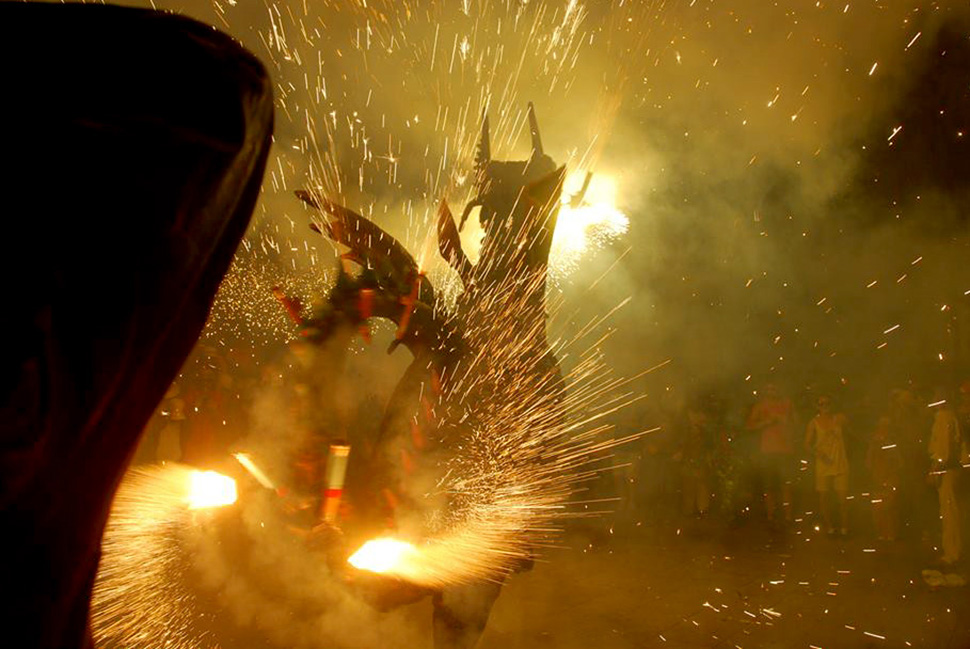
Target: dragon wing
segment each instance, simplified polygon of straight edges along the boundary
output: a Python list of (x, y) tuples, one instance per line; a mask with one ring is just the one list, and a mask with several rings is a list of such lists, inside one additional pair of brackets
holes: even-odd
[(412, 256), (400, 242), (369, 219), (314, 192), (305, 190), (296, 190), (295, 195), (306, 204), (325, 213), (326, 217), (321, 227), (313, 228), (336, 242), (348, 247), (354, 258), (363, 265), (390, 277), (397, 286), (405, 289), (413, 283), (419, 272), (417, 264)]
[(438, 247), (439, 253), (458, 274), (466, 288), (471, 278), (472, 266), (462, 248), (458, 230), (455, 225), (453, 216), (446, 201), (442, 199), (438, 211), (437, 231)]

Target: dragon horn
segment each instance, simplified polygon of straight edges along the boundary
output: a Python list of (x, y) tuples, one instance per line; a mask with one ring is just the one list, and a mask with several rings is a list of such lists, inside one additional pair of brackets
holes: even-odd
[(455, 226), (454, 219), (446, 200), (442, 199), (439, 205), (437, 227), (438, 245), (439, 253), (459, 275), (464, 285), (468, 286), (471, 276), (471, 266), (462, 248), (458, 229)]
[(529, 101), (528, 106), (528, 115), (532, 147), (534, 156), (539, 156), (544, 155), (539, 128), (533, 103)]
[(490, 146), (489, 122), (487, 114), (483, 114), (482, 125), (480, 139), (478, 144), (475, 162), (476, 174), (480, 176), (484, 174), (486, 166), (491, 161)]

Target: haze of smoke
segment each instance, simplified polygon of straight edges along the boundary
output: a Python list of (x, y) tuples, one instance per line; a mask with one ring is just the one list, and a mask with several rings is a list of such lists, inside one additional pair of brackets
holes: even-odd
[[(633, 216), (631, 237), (590, 264), (589, 276), (609, 275), (589, 292), (582, 281), (564, 288), (566, 302), (578, 294), (588, 299), (575, 318), (578, 323), (632, 295), (632, 308), (620, 314), (607, 353), (622, 374), (633, 374), (656, 360), (673, 356), (674, 364), (646, 382), (652, 395), (674, 385), (698, 390), (726, 384), (743, 391), (766, 379), (780, 377), (798, 386), (810, 382), (871, 384), (885, 366), (893, 369), (891, 380), (903, 380), (908, 371), (926, 372), (931, 337), (920, 332), (944, 326), (930, 318), (965, 291), (966, 221), (952, 193), (929, 190), (918, 200), (907, 194), (890, 210), (875, 195), (857, 191), (873, 165), (870, 150), (887, 147), (909, 85), (940, 53), (933, 47), (942, 25), (968, 12), (963, 5), (940, 3), (940, 11), (914, 11), (925, 2), (815, 7), (814, 1), (767, 7), (764, 3), (669, 3), (641, 60), (627, 72), (622, 102), (607, 121), (612, 130), (597, 158), (620, 177), (624, 207)], [(359, 151), (338, 136), (334, 159), (343, 192), (351, 201), (373, 204), (399, 194), (433, 203), (446, 185), (427, 169), (437, 165), (444, 151), (441, 132), (404, 124), (416, 114), (435, 114), (438, 95), (392, 102), (378, 92), (366, 121), (373, 128), (383, 111), (394, 124), (392, 151), (402, 154), (400, 181), (354, 187)], [(267, 235), (277, 243), (278, 265), (289, 272), (291, 258), (301, 259), (303, 213), (288, 193), (309, 172), (306, 150), (292, 152), (307, 130), (298, 119), (284, 119), (277, 137), (279, 160), (264, 201), (265, 213), (250, 237)], [(580, 159), (587, 145), (558, 135), (586, 121), (588, 106), (599, 93), (596, 70), (611, 60), (594, 50), (582, 60), (571, 94), (529, 96), (534, 87), (522, 83), (517, 99), (536, 98), (551, 152)], [(341, 119), (367, 102), (367, 91), (397, 72), (390, 56), (330, 87), (340, 97)], [(254, 34), (270, 31), (264, 12), (241, 8), (227, 18), (256, 51), (264, 46)], [(472, 102), (455, 156), (467, 164), (479, 105)], [(252, 600), (248, 584), (233, 584), (234, 606), (255, 614), (266, 602)], [(901, 344), (882, 333), (898, 322), (918, 340)], [(303, 87), (303, 80), (284, 64), (280, 83)], [(883, 340), (891, 341), (884, 360), (874, 352)], [(904, 124), (896, 143), (916, 134)], [(217, 564), (213, 583), (230, 579)], [(284, 642), (297, 641), (286, 631), (272, 631)], [(284, 619), (273, 614), (268, 629), (277, 629)], [(426, 52), (431, 32), (416, 37)], [(385, 130), (371, 139), (383, 146)], [(514, 142), (511, 125), (503, 142)], [(615, 43), (607, 53), (624, 51)]]
[[(622, 110), (604, 158), (623, 170), (620, 193), (631, 216), (630, 253), (600, 286), (591, 309), (632, 294), (632, 308), (620, 316), (615, 350), (638, 346), (647, 357), (673, 356), (670, 370), (648, 387), (652, 394), (674, 385), (697, 391), (725, 388), (741, 393), (772, 377), (796, 387), (815, 382), (834, 390), (845, 379), (854, 395), (880, 374), (891, 384), (919, 374), (925, 382), (942, 380), (935, 354), (949, 351), (941, 307), (959, 305), (968, 280), (961, 259), (967, 252), (967, 220), (959, 218), (961, 194), (903, 182), (872, 183), (888, 163), (903, 169), (930, 164), (934, 155), (912, 155), (893, 163), (892, 151), (924, 136), (919, 122), (906, 123), (921, 98), (910, 93), (913, 85), (939, 67), (943, 49), (950, 58), (964, 56), (957, 45), (941, 46), (940, 32), (966, 23), (967, 7), (916, 10), (924, 3), (839, 7), (719, 5), (678, 12), (680, 30)], [(894, 323), (912, 332), (890, 340), (883, 357), (874, 354)], [(962, 81), (953, 74), (936, 85), (957, 87)], [(946, 110), (966, 115), (966, 108), (950, 100)], [(623, 370), (633, 370), (622, 355), (615, 355)], [(872, 38), (851, 38), (863, 30)], [(886, 140), (902, 125), (893, 143)]]

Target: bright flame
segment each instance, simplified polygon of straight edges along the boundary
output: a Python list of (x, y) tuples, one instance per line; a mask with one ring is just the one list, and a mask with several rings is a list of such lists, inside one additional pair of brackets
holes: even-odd
[[(617, 183), (613, 178), (597, 174), (593, 175), (584, 196), (579, 197), (586, 173), (573, 172), (565, 179), (549, 260), (549, 272), (554, 280), (563, 280), (575, 271), (584, 255), (593, 252), (626, 233), (629, 228), (629, 217), (616, 207)], [(472, 263), (478, 263), (484, 232), (478, 220), (476, 207), (461, 232), (462, 247)], [(574, 198), (578, 204), (573, 206)]]
[(565, 277), (575, 269), (583, 255), (623, 235), (629, 228), (629, 218), (615, 206), (617, 190), (615, 179), (594, 174), (584, 197), (578, 205), (574, 206), (570, 203), (582, 187), (583, 175), (574, 173), (567, 178), (564, 189), (550, 256), (550, 267), (554, 276)]
[(195, 470), (190, 473), (187, 500), (190, 509), (217, 507), (233, 504), (237, 498), (236, 483), (233, 479), (213, 471), (201, 471)]
[(384, 573), (397, 572), (402, 565), (417, 554), (417, 549), (412, 544), (391, 538), (378, 538), (366, 542), (347, 560), (351, 565), (359, 569), (377, 573)]

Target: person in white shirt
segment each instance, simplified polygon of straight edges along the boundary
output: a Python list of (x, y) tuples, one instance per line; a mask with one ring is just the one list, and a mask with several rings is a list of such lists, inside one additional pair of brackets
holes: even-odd
[(813, 456), (815, 466), (816, 488), (819, 494), (820, 508), (827, 533), (831, 536), (835, 535), (830, 494), (834, 491), (839, 510), (840, 532), (843, 537), (848, 535), (848, 499), (849, 467), (843, 432), (845, 417), (842, 413), (833, 413), (830, 398), (822, 395), (818, 400), (818, 413), (807, 425), (805, 441), (806, 450)]
[(929, 453), (932, 463), (928, 480), (937, 487), (939, 497), (940, 515), (942, 526), (942, 553), (941, 561), (949, 566), (959, 560), (961, 552), (961, 540), (959, 510), (956, 487), (961, 467), (960, 463), (963, 447), (958, 420), (954, 409), (943, 390), (938, 390), (934, 402), (943, 402), (936, 407), (929, 446)]

